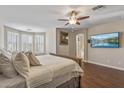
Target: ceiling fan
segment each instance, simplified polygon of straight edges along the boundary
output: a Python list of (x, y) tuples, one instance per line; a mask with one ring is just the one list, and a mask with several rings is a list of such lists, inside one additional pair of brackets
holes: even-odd
[(74, 24), (80, 25), (80, 20), (83, 20), (89, 18), (89, 16), (77, 17), (77, 14), (80, 12), (73, 10), (69, 13), (70, 18), (69, 16), (69, 19), (58, 19), (58, 21), (66, 21), (67, 23), (66, 22), (65, 26), (69, 24), (73, 25)]

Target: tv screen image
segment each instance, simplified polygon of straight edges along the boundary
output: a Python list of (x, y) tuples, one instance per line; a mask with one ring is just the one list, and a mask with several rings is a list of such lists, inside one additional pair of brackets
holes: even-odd
[(118, 32), (112, 32), (114, 33), (102, 34), (91, 36), (91, 47), (94, 48), (119, 48), (119, 39), (120, 33)]

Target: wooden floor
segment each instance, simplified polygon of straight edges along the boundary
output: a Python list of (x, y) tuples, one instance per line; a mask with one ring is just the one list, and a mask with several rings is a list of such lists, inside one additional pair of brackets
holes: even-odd
[(101, 66), (93, 64), (88, 63), (84, 63), (82, 67), (84, 71), (84, 75), (85, 76), (81, 77), (81, 82), (80, 84), (81, 88), (124, 88), (124, 71), (122, 71), (114, 69)]

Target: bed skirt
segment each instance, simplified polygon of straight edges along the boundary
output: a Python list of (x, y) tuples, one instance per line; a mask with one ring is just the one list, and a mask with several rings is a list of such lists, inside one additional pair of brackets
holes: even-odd
[[(58, 82), (58, 83), (62, 81), (59, 81), (55, 79), (52, 82), (47, 83), (37, 87), (37, 88), (80, 88), (80, 77), (73, 77), (73, 78), (71, 78), (71, 79), (61, 84), (60, 84), (57, 87), (56, 84)], [(56, 82), (57, 81), (57, 82)]]
[(75, 77), (70, 80), (58, 86), (57, 88), (80, 88), (80, 78), (79, 77)]

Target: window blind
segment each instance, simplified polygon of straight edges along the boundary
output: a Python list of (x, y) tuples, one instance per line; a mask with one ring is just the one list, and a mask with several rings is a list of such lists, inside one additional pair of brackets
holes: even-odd
[(32, 33), (28, 32), (28, 33), (16, 31), (17, 32), (12, 31), (8, 31), (8, 29), (5, 34), (6, 34), (5, 37), (5, 45), (7, 49), (8, 50), (12, 52), (15, 51), (28, 51), (30, 50), (37, 54), (44, 54), (45, 52), (45, 43), (46, 45), (45, 40), (45, 33), (34, 33), (36, 34)]
[(39, 54), (40, 53), (44, 53), (45, 51), (45, 40), (43, 39), (45, 39), (44, 35), (35, 35), (35, 53)]
[(7, 43), (7, 50), (11, 51), (15, 51), (19, 50), (19, 34), (14, 32), (9, 32), (8, 30), (7, 35), (7, 40), (6, 38), (7, 42), (6, 45)]
[(26, 34), (22, 34), (21, 39), (21, 50), (24, 51), (33, 51), (33, 36), (31, 35)]

